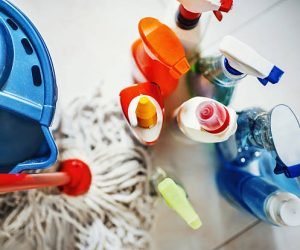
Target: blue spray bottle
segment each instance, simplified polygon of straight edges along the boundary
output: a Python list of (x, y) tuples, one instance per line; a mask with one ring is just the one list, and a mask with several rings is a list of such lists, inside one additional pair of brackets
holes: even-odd
[(211, 57), (200, 58), (192, 67), (187, 76), (187, 84), (191, 96), (203, 96), (214, 99), (226, 105), (230, 103), (236, 84), (247, 75), (256, 76), (261, 84), (266, 85), (269, 81), (273, 84), (278, 83), (284, 72), (276, 66), (267, 60), (247, 45), (232, 36), (225, 36), (221, 42), (219, 48), (222, 55)]
[(262, 154), (269, 154), (273, 161), (273, 170), (275, 174), (280, 174), (284, 173), (286, 177), (291, 178), (300, 176), (300, 142), (299, 123), (293, 111), (287, 105), (278, 105), (268, 112), (265, 111), (259, 108), (248, 109), (238, 113), (238, 127), (235, 135), (231, 136), (227, 141), (217, 144), (217, 149), (224, 166), (247, 167), (253, 165), (252, 162), (260, 161)]
[(1, 124), (0, 135), (0, 173), (16, 173), (28, 169), (41, 169), (50, 166), (55, 163), (57, 156), (57, 149), (51, 133), (49, 129), (55, 112), (57, 96), (57, 91), (53, 66), (49, 53), (44, 42), (39, 33), (27, 17), (15, 7), (5, 0), (0, 1), (0, 120)]
[(223, 167), (219, 171), (217, 177), (217, 181), (220, 192), (233, 204), (244, 209), (258, 218), (268, 223), (279, 226), (300, 226), (300, 199), (295, 195), (284, 191), (275, 185), (270, 183), (261, 177), (253, 175), (243, 170)]

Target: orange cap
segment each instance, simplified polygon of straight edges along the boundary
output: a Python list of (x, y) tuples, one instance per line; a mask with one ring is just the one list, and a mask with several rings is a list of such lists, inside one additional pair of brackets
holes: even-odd
[(142, 128), (150, 128), (156, 125), (157, 121), (157, 114), (155, 105), (151, 102), (147, 96), (142, 96), (139, 100), (137, 107), (135, 112), (137, 117), (138, 126)]
[(170, 74), (176, 79), (180, 78), (184, 74), (191, 68), (185, 56), (185, 52), (183, 47), (180, 41), (176, 35), (168, 26), (163, 24), (156, 19), (151, 17), (147, 17), (142, 19), (139, 23), (139, 32), (142, 40), (144, 44), (155, 57), (162, 63), (169, 67), (170, 67)]

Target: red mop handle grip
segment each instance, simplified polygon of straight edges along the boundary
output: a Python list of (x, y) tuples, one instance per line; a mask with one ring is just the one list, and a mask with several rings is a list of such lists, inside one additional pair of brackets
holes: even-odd
[(3, 193), (19, 191), (33, 189), (49, 187), (60, 187), (61, 191), (69, 195), (74, 196), (82, 195), (88, 192), (89, 188), (91, 184), (91, 173), (89, 167), (83, 162), (77, 159), (71, 159), (62, 162), (60, 166), (60, 172), (51, 173), (31, 174), (19, 173), (21, 174), (0, 174), (0, 193)]
[(0, 174), (0, 193), (10, 192), (40, 188), (46, 187), (61, 186), (66, 184), (70, 181), (70, 177), (67, 173), (61, 172), (54, 173), (31, 174), (23, 174), (25, 173), (17, 174)]

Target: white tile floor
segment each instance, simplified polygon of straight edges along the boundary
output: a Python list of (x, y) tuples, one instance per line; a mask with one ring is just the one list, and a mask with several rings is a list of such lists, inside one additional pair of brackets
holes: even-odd
[[(137, 21), (144, 16), (151, 16), (162, 18), (168, 6), (173, 0), (70, 0), (11, 0), (18, 6), (32, 19), (44, 37), (52, 55), (56, 71), (60, 100), (64, 107), (71, 98), (86, 91), (103, 82), (106, 94), (117, 99), (120, 88), (131, 83), (129, 52), (131, 43), (137, 36)], [(197, 231), (192, 231), (162, 204), (159, 204), (157, 211), (157, 222), (153, 231), (153, 249), (160, 250), (226, 249), (289, 250), (300, 249), (300, 242), (294, 239), (300, 234), (300, 228), (285, 229), (273, 227), (257, 222), (254, 218), (239, 211), (231, 206), (218, 195), (214, 182), (214, 174), (216, 163), (213, 146), (204, 145), (184, 146), (175, 142), (168, 133), (164, 132), (162, 139), (155, 148), (157, 155), (156, 164), (168, 168), (178, 176), (185, 185), (193, 202), (203, 221), (203, 227)], [(207, 32), (202, 44), (207, 53), (215, 52), (220, 38), (226, 34), (232, 34), (256, 48), (260, 52), (287, 71), (280, 85), (263, 87), (253, 78), (249, 77), (240, 84), (233, 103), (236, 108), (258, 105), (269, 108), (279, 103), (287, 103), (295, 109), (300, 118), (300, 86), (298, 82), (298, 72), (300, 51), (299, 47), (300, 41), (299, 22), (300, 0), (236, 0), (232, 13), (225, 16), (221, 25), (213, 19), (207, 28)]]

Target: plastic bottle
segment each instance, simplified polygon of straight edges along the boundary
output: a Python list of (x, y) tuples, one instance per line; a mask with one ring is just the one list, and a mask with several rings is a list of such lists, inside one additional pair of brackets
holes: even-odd
[(295, 195), (284, 191), (275, 185), (270, 183), (261, 177), (253, 175), (242, 170), (230, 168), (221, 168), (218, 173), (217, 180), (220, 192), (231, 202), (238, 206), (243, 208), (250, 213), (263, 221), (279, 226), (300, 226), (300, 199)]
[(257, 52), (242, 42), (231, 36), (225, 36), (220, 43), (220, 51), (222, 55), (211, 57), (200, 58), (192, 67), (190, 72), (187, 77), (187, 84), (191, 96), (203, 96), (212, 98), (226, 105), (230, 103), (236, 84), (247, 75), (256, 76), (261, 84), (266, 85), (269, 81), (273, 84), (278, 83), (284, 72), (276, 66), (257, 53)]
[(273, 170), (275, 174), (279, 174), (284, 173), (287, 177), (292, 178), (300, 176), (300, 144), (299, 123), (296, 116), (288, 106), (282, 104), (274, 107), (271, 111), (267, 112), (260, 108), (254, 108), (243, 110), (242, 112), (238, 112), (238, 118), (237, 122), (238, 126), (236, 133), (230, 137), (227, 141), (217, 144), (218, 151), (223, 164), (227, 166), (246, 167), (252, 162), (256, 160), (260, 160), (261, 155), (268, 151), (276, 162)]
[(139, 25), (139, 33), (141, 38), (134, 42), (132, 49), (133, 75), (135, 82), (154, 82), (160, 86), (163, 97), (166, 97), (173, 93), (177, 87), (179, 78), (189, 70), (190, 66), (185, 56), (184, 48), (174, 32), (170, 28), (154, 18), (147, 17), (140, 20)]

